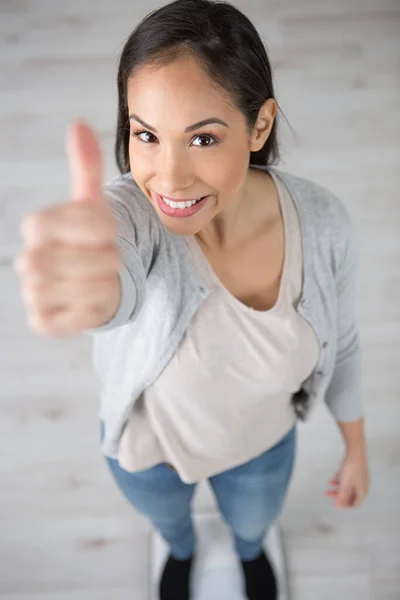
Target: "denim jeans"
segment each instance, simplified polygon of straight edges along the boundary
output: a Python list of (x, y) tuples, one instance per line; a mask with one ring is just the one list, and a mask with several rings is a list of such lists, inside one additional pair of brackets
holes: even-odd
[[(220, 511), (232, 534), (236, 552), (241, 560), (251, 560), (260, 554), (263, 540), (271, 524), (278, 516), (283, 506), (293, 469), (296, 449), (296, 424), (276, 445), (260, 455), (243, 464), (212, 476), (208, 480), (217, 502)], [(196, 538), (191, 513), (191, 503), (197, 483), (189, 484), (182, 482), (177, 472), (169, 467), (167, 463), (160, 463), (150, 468), (136, 472), (129, 472), (121, 468), (117, 460), (106, 457), (111, 472), (122, 492), (138, 512), (149, 519), (168, 544), (172, 555), (178, 559), (188, 558), (196, 549)]]

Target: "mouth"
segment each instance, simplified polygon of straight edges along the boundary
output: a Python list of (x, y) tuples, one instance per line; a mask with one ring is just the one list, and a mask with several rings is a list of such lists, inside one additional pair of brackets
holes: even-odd
[[(169, 201), (174, 203), (173, 207), (163, 199), (163, 197), (156, 193), (156, 197), (158, 205), (162, 212), (168, 216), (181, 218), (191, 216), (198, 212), (206, 203), (210, 196), (211, 195), (207, 195), (200, 198), (196, 199), (194, 203), (186, 207), (184, 203), (185, 202)], [(186, 202), (194, 202), (189, 200)]]
[(206, 195), (199, 197), (187, 199), (177, 199), (171, 198), (167, 196), (163, 196), (160, 194), (156, 193), (156, 195), (161, 197), (162, 199), (167, 201), (170, 203), (174, 203), (178, 204), (178, 207), (184, 203), (190, 202), (191, 203), (200, 201), (206, 197)]

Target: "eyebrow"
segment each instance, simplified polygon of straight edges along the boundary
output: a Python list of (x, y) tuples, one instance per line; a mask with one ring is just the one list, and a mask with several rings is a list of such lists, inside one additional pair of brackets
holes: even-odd
[[(216, 117), (211, 117), (206, 119), (205, 119), (198, 122), (185, 128), (184, 133), (191, 132), (207, 125), (214, 123), (222, 125), (229, 128), (228, 124), (222, 120)], [(135, 114), (133, 113), (128, 116), (131, 121), (133, 119), (137, 121), (144, 127), (156, 133), (158, 133), (155, 128), (147, 124)]]

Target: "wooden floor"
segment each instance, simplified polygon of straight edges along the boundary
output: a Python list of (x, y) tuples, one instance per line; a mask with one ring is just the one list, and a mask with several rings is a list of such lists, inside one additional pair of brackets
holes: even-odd
[[(38, 336), (28, 329), (17, 276), (10, 264), (20, 247), (19, 224), (24, 213), (68, 198), (68, 171), (64, 147), (64, 129), (73, 117), (86, 117), (99, 132), (107, 157), (107, 178), (115, 173), (112, 154), (116, 109), (116, 64), (124, 39), (146, 13), (162, 2), (131, 0), (98, 1), (0, 0), (0, 292), (0, 596), (1, 600), (146, 600), (148, 596), (148, 556), (149, 524), (128, 505), (114, 484), (99, 451), (97, 414), (98, 386), (91, 368), (90, 337), (58, 340)], [(364, 354), (367, 430), (372, 486), (368, 500), (356, 511), (336, 511), (324, 494), (327, 482), (341, 463), (343, 448), (336, 426), (323, 406), (318, 407), (309, 423), (301, 426), (295, 473), (281, 521), (284, 528), (293, 600), (394, 600), (400, 598), (400, 199), (400, 5), (398, 0), (244, 0), (233, 2), (253, 20), (267, 44), (275, 70), (278, 101), (296, 134), (284, 125), (282, 168), (324, 184), (344, 200), (359, 223), (362, 242), (358, 290), (359, 324)], [(204, 481), (195, 499), (196, 507), (213, 504), (213, 499)]]

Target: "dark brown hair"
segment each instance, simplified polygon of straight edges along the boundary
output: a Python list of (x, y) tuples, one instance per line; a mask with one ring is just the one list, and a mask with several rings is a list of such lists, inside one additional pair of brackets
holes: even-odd
[[(120, 173), (130, 172), (129, 155), (129, 139), (130, 133), (127, 96), (128, 79), (143, 65), (164, 66), (176, 59), (186, 55), (195, 57), (217, 87), (225, 91), (232, 105), (244, 114), (250, 134), (254, 126), (260, 109), (266, 100), (274, 97), (274, 92), (271, 67), (264, 45), (256, 29), (247, 17), (227, 1), (194, 0), (176, 0), (148, 14), (133, 31), (125, 43), (120, 57), (118, 69), (118, 110), (115, 149), (116, 162)], [(250, 153), (250, 165), (271, 165), (279, 160), (277, 137), (277, 112), (271, 132), (262, 149)]]

